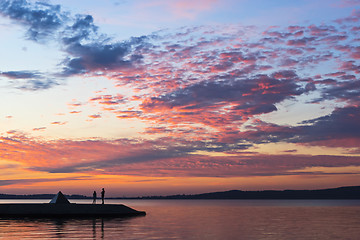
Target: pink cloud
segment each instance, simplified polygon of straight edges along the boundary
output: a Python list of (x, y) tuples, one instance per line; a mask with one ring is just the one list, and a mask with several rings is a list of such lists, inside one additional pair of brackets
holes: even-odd
[(33, 128), (33, 131), (42, 131), (46, 129), (46, 127), (41, 127), (37, 128)]
[(78, 107), (84, 105), (82, 103), (78, 102), (74, 102), (67, 104), (72, 107)]
[(315, 25), (311, 25), (307, 28), (310, 30), (310, 35), (315, 36), (328, 36), (330, 34), (336, 33), (337, 31), (335, 27), (330, 25), (326, 26), (326, 25), (317, 26)]
[(95, 119), (103, 117), (99, 114), (92, 114), (94, 115), (89, 115), (89, 118)]
[[(88, 101), (120, 119), (136, 118), (149, 124), (144, 133), (155, 137), (164, 135), (180, 139), (187, 137), (195, 141), (209, 140), (224, 143), (235, 143), (242, 138), (257, 142), (266, 137), (262, 132), (270, 133), (271, 131), (284, 135), (275, 139), (279, 141), (286, 141), (288, 135), (294, 134), (290, 129), (279, 126), (260, 127), (253, 133), (259, 133), (258, 139), (246, 131), (239, 129), (248, 121), (268, 113), (277, 111), (276, 105), (287, 99), (295, 99), (299, 96), (319, 89), (319, 99), (313, 100), (335, 99), (346, 101), (339, 92), (330, 91), (331, 87), (340, 85), (340, 80), (356, 79), (357, 67), (357, 49), (351, 41), (355, 34), (347, 29), (340, 30), (334, 25), (311, 25), (307, 27), (297, 26), (272, 28), (250, 39), (244, 34), (247, 28), (240, 27), (235, 31), (226, 30), (226, 34), (219, 36), (223, 30), (216, 27), (206, 27), (184, 28), (181, 32), (160, 34), (152, 48), (140, 51), (142, 58), (130, 67), (121, 69), (113, 68), (103, 72), (104, 76), (115, 81), (118, 87), (124, 86), (132, 88), (137, 94), (128, 97), (100, 92)], [(317, 74), (315, 69), (321, 64), (323, 69), (329, 68), (328, 73)], [(339, 72), (334, 71), (333, 65), (335, 61), (340, 62)], [(317, 75), (314, 81), (309, 76), (309, 72), (315, 71), (312, 75)], [(93, 114), (89, 118), (101, 118), (100, 114)], [(261, 31), (253, 27), (252, 31)], [(351, 94), (345, 94), (348, 98)]]
[(349, 17), (338, 19), (335, 21), (340, 24), (347, 23), (355, 23), (359, 21), (360, 19), (360, 10), (354, 9)]
[(303, 37), (305, 38), (297, 39), (289, 40), (287, 41), (287, 45), (291, 46), (304, 47), (310, 44), (311, 40), (312, 41), (316, 39), (313, 37)]
[[(152, 124), (144, 132), (153, 135), (161, 133), (167, 135), (181, 138), (190, 134), (198, 140), (211, 139), (229, 143), (238, 141), (243, 135), (239, 129), (245, 122), (260, 115), (277, 111), (275, 104), (280, 102), (318, 89), (317, 84), (321, 85), (322, 91), (339, 84), (338, 80), (345, 80), (356, 79), (357, 66), (355, 61), (341, 62), (339, 69), (340, 74), (335, 74), (332, 70), (333, 61), (346, 60), (351, 60), (351, 54), (357, 58), (357, 51), (349, 41), (352, 33), (340, 32), (334, 25), (311, 25), (307, 27), (293, 26), (286, 28), (277, 28), (264, 32), (265, 37), (248, 39), (237, 32), (227, 34), (221, 38), (214, 34), (222, 30), (216, 29), (197, 28), (185, 29), (180, 33), (169, 33), (158, 37), (163, 40), (162, 47), (155, 47), (147, 52), (143, 52), (143, 64), (135, 68), (124, 69), (118, 74), (110, 73), (108, 77), (116, 80), (119, 86), (126, 85), (138, 90), (138, 94), (128, 99), (117, 98), (113, 95), (96, 95), (89, 101), (98, 103), (121, 119), (136, 118)], [(331, 72), (319, 74), (313, 80), (308, 77), (308, 71), (320, 65), (325, 66), (331, 66)], [(117, 104), (123, 101), (125, 105), (129, 101), (136, 101), (138, 105), (130, 109), (118, 109)], [(230, 83), (239, 84), (243, 83), (243, 93)], [(255, 85), (248, 89), (244, 84), (251, 80)], [(269, 78), (280, 81), (282, 83), (268, 83)], [(229, 83), (229, 88), (219, 86), (224, 83)], [(279, 38), (286, 39), (286, 44), (280, 43)], [(237, 93), (237, 98), (231, 98), (233, 91)], [(204, 127), (210, 129), (207, 134), (203, 132)], [(214, 86), (219, 85), (210, 91), (210, 86)], [(285, 80), (290, 84), (286, 87)], [(207, 38), (202, 37), (206, 33)], [(196, 129), (195, 125), (201, 128)]]
[[(187, 154), (197, 147), (191, 142), (182, 142), (182, 146), (174, 147), (174, 143), (179, 143), (177, 139), (170, 138), (154, 141), (143, 141), (124, 139), (109, 141), (92, 140), (82, 141), (59, 140), (55, 141), (40, 141), (24, 136), (17, 135), (10, 138), (0, 137), (0, 157), (23, 164), (29, 170), (33, 170), (54, 173), (80, 173), (128, 175), (155, 177), (211, 177), (215, 176), (222, 177), (269, 176), (299, 175), (298, 171), (313, 167), (333, 167), (360, 166), (360, 157), (341, 156), (301, 155), (264, 155), (249, 152), (235, 156), (210, 156), (199, 154)], [(309, 170), (302, 174), (320, 175), (329, 173), (313, 172)], [(295, 151), (286, 151), (292, 153)]]
[(353, 59), (360, 59), (360, 46), (356, 47), (355, 47), (352, 49), (351, 56)]

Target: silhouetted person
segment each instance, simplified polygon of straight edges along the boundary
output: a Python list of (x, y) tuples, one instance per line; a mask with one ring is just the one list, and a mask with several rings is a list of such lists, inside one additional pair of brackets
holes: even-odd
[(104, 204), (104, 201), (105, 191), (103, 187), (101, 193), (102, 204)]
[(96, 204), (97, 194), (95, 190), (93, 193), (93, 202), (91, 203)]

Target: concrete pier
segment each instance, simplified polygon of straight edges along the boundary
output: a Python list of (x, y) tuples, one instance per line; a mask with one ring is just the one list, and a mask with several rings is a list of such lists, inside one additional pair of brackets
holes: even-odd
[(122, 204), (78, 204), (74, 203), (62, 204), (53, 204), (49, 203), (39, 204), (19, 204), (0, 204), (0, 216), (28, 217), (95, 217), (114, 217), (137, 216), (146, 215), (146, 213), (142, 211), (138, 211)]

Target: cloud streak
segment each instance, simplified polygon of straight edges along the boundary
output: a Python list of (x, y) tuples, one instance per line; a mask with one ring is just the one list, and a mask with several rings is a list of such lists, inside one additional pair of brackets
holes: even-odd
[(52, 78), (48, 78), (44, 76), (45, 75), (37, 71), (9, 71), (7, 72), (0, 72), (0, 76), (4, 77), (11, 80), (14, 87), (18, 89), (30, 91), (35, 91), (40, 90), (49, 89), (55, 86), (59, 85), (58, 81)]
[[(16, 135), (10, 138), (1, 137), (0, 148), (7, 149), (5, 158), (20, 163), (28, 169), (50, 173), (68, 173), (101, 174), (161, 177), (237, 177), (297, 175), (299, 171), (305, 174), (312, 174), (316, 175), (329, 174), (325, 172), (318, 172), (304, 169), (315, 167), (335, 168), (339, 167), (360, 166), (359, 157), (322, 155), (311, 156), (298, 154), (270, 155), (251, 153), (225, 156), (212, 156), (200, 154), (193, 154), (198, 150), (204, 150), (208, 148), (200, 142), (183, 142), (182, 146), (173, 146), (168, 142), (179, 143), (174, 139), (166, 139), (154, 141), (135, 141), (127, 139), (119, 139), (112, 141), (102, 141), (98, 140), (88, 141), (56, 141), (40, 143), (24, 136)], [(7, 185), (18, 183), (18, 181), (3, 182)], [(51, 179), (46, 181), (61, 181), (67, 179)], [(45, 181), (44, 178), (38, 181)], [(81, 162), (77, 161), (81, 157)]]

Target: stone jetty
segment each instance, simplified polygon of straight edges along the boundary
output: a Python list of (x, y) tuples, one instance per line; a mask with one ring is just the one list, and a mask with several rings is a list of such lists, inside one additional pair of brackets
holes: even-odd
[(48, 203), (12, 203), (0, 204), (0, 216), (27, 217), (116, 217), (137, 216), (146, 215), (145, 211), (138, 211), (122, 204), (82, 204), (70, 203), (68, 199), (60, 192)]

